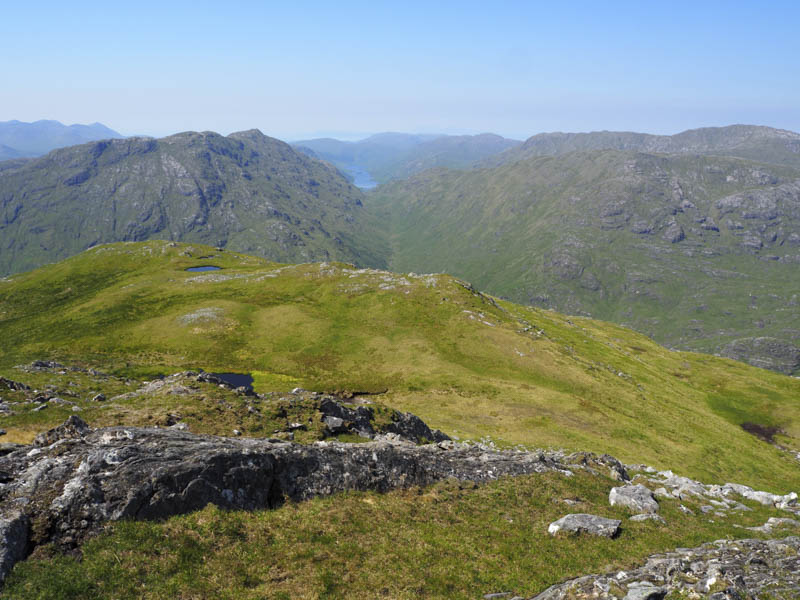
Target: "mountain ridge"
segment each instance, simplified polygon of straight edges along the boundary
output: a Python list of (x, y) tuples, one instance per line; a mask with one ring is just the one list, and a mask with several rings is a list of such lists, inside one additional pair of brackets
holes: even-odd
[(491, 167), (536, 156), (554, 155), (583, 150), (630, 150), (671, 154), (676, 153), (692, 153), (735, 156), (741, 158), (800, 167), (800, 133), (763, 126), (738, 124), (721, 127), (710, 127), (691, 129), (672, 135), (661, 135), (621, 131), (602, 131), (583, 133), (541, 133), (528, 138), (520, 146), (480, 162), (479, 166)]
[(151, 238), (188, 239), (270, 255), (276, 259), (297, 261), (334, 258), (378, 265), (385, 264), (380, 238), (362, 204), (363, 195), (329, 165), (295, 152), (289, 145), (251, 129), (225, 137), (212, 132), (183, 132), (159, 139), (142, 137), (98, 141), (53, 151), (0, 172), (0, 228), (5, 242), (0, 258), (0, 271), (10, 273), (74, 254), (98, 243)]

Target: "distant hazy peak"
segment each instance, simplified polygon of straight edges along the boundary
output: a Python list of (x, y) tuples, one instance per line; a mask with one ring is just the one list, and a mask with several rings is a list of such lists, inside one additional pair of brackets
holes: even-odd
[[(58, 121), (52, 120), (41, 120), (31, 123), (22, 122), (17, 120), (0, 122), (0, 146), (5, 146), (16, 152), (17, 156), (26, 157), (33, 157), (42, 155), (54, 149), (105, 139), (122, 138), (121, 134), (97, 122), (87, 125), (81, 124), (65, 125)], [(10, 152), (6, 150), (0, 157), (8, 156)]]

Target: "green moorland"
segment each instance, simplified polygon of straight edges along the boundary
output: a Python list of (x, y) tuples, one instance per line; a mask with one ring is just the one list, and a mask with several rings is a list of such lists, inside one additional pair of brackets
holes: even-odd
[[(190, 368), (256, 373), (258, 392), (285, 391), (297, 386), (312, 390), (381, 393), (382, 404), (416, 413), (432, 426), (463, 439), (489, 436), (497, 443), (608, 452), (627, 462), (644, 462), (711, 482), (735, 481), (785, 493), (800, 486), (800, 476), (793, 456), (743, 431), (743, 422), (778, 428), (777, 442), (800, 450), (800, 380), (703, 354), (672, 352), (629, 330), (610, 324), (495, 300), (446, 275), (403, 275), (333, 263), (281, 265), (257, 258), (201, 246), (153, 241), (99, 246), (65, 261), (0, 281), (0, 374), (24, 382), (27, 374), (13, 367), (41, 358), (91, 367), (122, 378), (142, 379)], [(67, 410), (54, 408), (28, 415), (25, 411), (4, 421), (11, 439), (29, 439), (45, 426), (60, 423)], [(145, 414), (119, 408), (119, 422), (151, 423)], [(186, 272), (187, 266), (219, 265), (219, 272)], [(105, 414), (113, 414), (113, 403), (104, 405)], [(107, 392), (108, 397), (136, 386)]]
[(390, 235), (392, 271), (447, 272), (467, 279), (482, 290), (519, 302), (610, 321), (635, 329), (672, 348), (722, 354), (786, 373), (800, 372), (797, 269), (800, 262), (800, 169), (732, 158), (689, 155), (660, 155), (607, 150), (526, 159), (493, 168), (464, 171), (434, 169), (408, 179), (380, 186), (370, 193), (368, 206), (379, 214)]
[[(152, 241), (99, 246), (63, 262), (0, 280), (0, 375), (61, 396), (77, 405), (89, 424), (167, 425), (178, 419), (197, 432), (228, 434), (234, 426), (247, 435), (270, 437), (282, 418), (313, 423), (298, 441), (310, 441), (322, 435), (311, 406), (301, 403), (288, 416), (280, 394), (296, 386), (322, 391), (373, 393), (380, 405), (416, 412), (430, 424), (463, 439), (489, 436), (499, 445), (551, 446), (611, 453), (625, 461), (650, 464), (709, 482), (734, 481), (781, 493), (800, 488), (797, 461), (788, 453), (742, 430), (742, 422), (779, 428), (776, 440), (786, 448), (800, 449), (800, 380), (713, 356), (667, 351), (644, 336), (616, 325), (498, 301), (447, 275), (397, 274), (336, 263), (285, 265), (203, 246)], [(740, 527), (759, 525), (779, 511), (750, 503), (751, 512), (704, 515), (695, 500), (682, 501), (696, 514), (682, 513), (676, 500), (661, 500), (666, 525), (630, 522), (624, 510), (607, 505), (611, 479), (578, 471), (572, 478), (554, 473), (502, 479), (480, 487), (452, 482), (386, 494), (350, 493), (259, 512), (226, 512), (213, 507), (160, 522), (117, 522), (83, 547), (80, 560), (44, 545), (12, 571), (0, 599), (162, 598), (471, 598), (508, 589), (527, 597), (567, 577), (630, 566), (651, 553), (727, 537), (758, 536)], [(197, 368), (253, 373), (258, 392), (269, 393), (257, 418), (247, 410), (252, 399), (180, 376), (167, 387), (136, 395), (156, 375)], [(21, 402), (29, 392), (0, 391), (16, 412), (0, 419), (9, 439), (24, 441), (73, 414), (69, 405), (54, 404), (38, 411)], [(546, 534), (547, 524), (569, 512), (584, 512), (625, 519), (621, 535), (613, 540)], [(83, 369), (32, 370), (25, 366), (40, 358)], [(187, 266), (218, 265), (219, 271), (186, 272)], [(91, 401), (95, 393), (105, 393), (106, 401)]]

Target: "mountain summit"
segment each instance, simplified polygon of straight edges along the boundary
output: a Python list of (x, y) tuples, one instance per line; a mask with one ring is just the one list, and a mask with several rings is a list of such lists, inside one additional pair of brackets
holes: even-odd
[(330, 165), (298, 153), (287, 144), (252, 130), (224, 136), (211, 132), (186, 132), (160, 139), (138, 138), (107, 140), (56, 150), (43, 157), (0, 171), (0, 236), (4, 240), (0, 259), (0, 273), (17, 272), (72, 255), (102, 242), (159, 239), (199, 242), (241, 250), (283, 261), (325, 260), (332, 258), (379, 266), (385, 263), (381, 238), (362, 205), (363, 194)]

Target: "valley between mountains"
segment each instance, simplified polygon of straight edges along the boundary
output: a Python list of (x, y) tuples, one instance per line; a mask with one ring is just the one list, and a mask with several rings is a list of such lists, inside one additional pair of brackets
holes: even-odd
[[(688, 131), (671, 137), (617, 132), (536, 135), (522, 144), (494, 136), (416, 136), (386, 133), (357, 143), (310, 139), (291, 146), (252, 130), (223, 136), (209, 132), (180, 134), (161, 139), (135, 138), (101, 141), (57, 150), (38, 159), (0, 162), (0, 273), (15, 273), (70, 256), (99, 243), (161, 239), (202, 243), (288, 262), (342, 260), (366, 267), (419, 272), (442, 272), (465, 278), (482, 290), (513, 301), (613, 321), (641, 332), (669, 347), (723, 355), (786, 374), (800, 372), (800, 288), (796, 274), (800, 260), (800, 134), (762, 127), (735, 126)], [(365, 193), (352, 185), (338, 169), (355, 164), (386, 183)]]
[[(800, 520), (800, 286), (800, 168), (796, 133), (738, 126), (665, 136), (613, 133), (535, 136), (523, 143), (492, 136), (379, 136), (360, 146), (313, 139), (293, 147), (254, 130), (223, 136), (209, 132), (95, 141), (0, 165), (0, 598), (499, 598), (572, 599), (797, 598)], [(370, 154), (382, 185), (365, 193), (334, 164)]]

